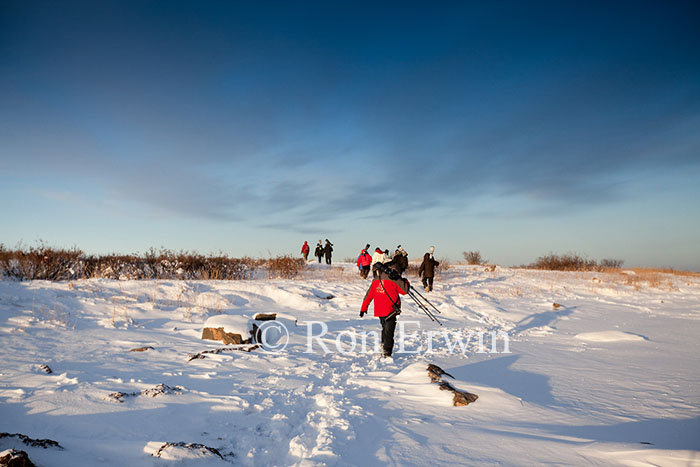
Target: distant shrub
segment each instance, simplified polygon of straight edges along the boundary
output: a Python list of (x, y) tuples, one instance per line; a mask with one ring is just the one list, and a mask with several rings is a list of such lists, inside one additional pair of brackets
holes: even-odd
[(483, 259), (479, 251), (467, 251), (463, 252), (463, 256), (469, 265), (480, 265), (488, 261)]
[(293, 278), (297, 277), (304, 268), (307, 263), (301, 258), (296, 258), (289, 255), (285, 255), (267, 260), (266, 265), (269, 277)]
[(79, 259), (83, 252), (75, 248), (70, 250), (62, 249), (53, 249), (40, 242), (39, 246), (20, 250), (7, 250), (4, 245), (0, 246), (0, 275), (10, 278), (36, 280), (68, 280), (78, 273)]
[(624, 260), (616, 259), (604, 259), (600, 261), (600, 268), (607, 269), (619, 269), (623, 266)]
[[(99, 256), (88, 256), (76, 248), (69, 250), (53, 248), (41, 244), (37, 247), (9, 249), (0, 244), (0, 277), (22, 280), (50, 280), (54, 281), (99, 278), (127, 280), (131, 279), (200, 280), (241, 280), (255, 278), (257, 272), (269, 262), (250, 258), (232, 258), (225, 255), (205, 256), (195, 252), (160, 250), (151, 249), (144, 255), (125, 255), (111, 254)], [(290, 266), (284, 267), (282, 262), (277, 262), (271, 267), (285, 277), (295, 277)]]
[(420, 263), (410, 262), (409, 263), (408, 268), (406, 272), (406, 275), (418, 276), (419, 269), (420, 267)]
[(440, 277), (441, 275), (452, 268), (452, 264), (448, 258), (444, 257), (438, 260), (439, 264), (437, 268), (436, 269), (436, 276)]
[(598, 270), (598, 263), (594, 260), (589, 260), (582, 257), (577, 254), (569, 253), (560, 255), (551, 253), (550, 254), (537, 258), (534, 263), (530, 264), (525, 268), (548, 270), (571, 271), (585, 271)]

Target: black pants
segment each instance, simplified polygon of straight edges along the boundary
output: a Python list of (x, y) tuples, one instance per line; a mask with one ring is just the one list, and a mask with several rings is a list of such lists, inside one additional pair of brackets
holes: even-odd
[(432, 291), (433, 289), (433, 277), (428, 277), (424, 276), (422, 280), (422, 282), (425, 289), (427, 287), (429, 291)]
[(365, 279), (367, 278), (370, 271), (370, 266), (362, 266), (360, 270), (360, 274), (363, 279)]
[(326, 256), (326, 264), (330, 265), (331, 263), (331, 256), (327, 255)]
[(307, 261), (308, 259), (308, 253), (303, 253), (304, 260)]
[(321, 263), (322, 261), (322, 255), (318, 255), (318, 262)]
[(391, 356), (392, 354), (394, 343), (394, 335), (397, 321), (396, 316), (390, 318), (380, 317), (380, 322), (382, 326), (381, 340), (382, 344), (383, 355), (387, 356)]

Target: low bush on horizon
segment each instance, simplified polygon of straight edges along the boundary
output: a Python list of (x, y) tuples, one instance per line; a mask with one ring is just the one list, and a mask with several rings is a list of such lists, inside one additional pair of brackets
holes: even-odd
[(558, 254), (550, 253), (550, 254), (538, 257), (533, 263), (521, 267), (529, 269), (551, 270), (560, 271), (598, 271), (619, 269), (625, 261), (614, 259), (604, 259), (599, 263), (595, 260), (586, 258), (574, 253)]
[(488, 260), (483, 259), (479, 251), (463, 251), (463, 256), (469, 265), (479, 265), (484, 264), (488, 262)]
[(437, 268), (436, 269), (436, 275), (437, 277), (441, 277), (443, 273), (445, 273), (452, 268), (452, 264), (450, 260), (446, 257), (442, 257), (438, 259), (439, 264)]
[(296, 258), (289, 255), (283, 255), (266, 261), (266, 267), (268, 271), (268, 277), (273, 278), (277, 277), (290, 279), (295, 278), (299, 275), (306, 265), (306, 261), (302, 258)]
[(223, 254), (207, 256), (194, 252), (151, 249), (143, 255), (135, 254), (86, 255), (76, 247), (69, 249), (47, 247), (44, 243), (36, 247), (9, 249), (0, 243), (0, 278), (4, 277), (19, 280), (40, 280), (61, 281), (96, 278), (116, 279), (215, 280), (240, 280), (253, 279), (259, 271), (266, 270), (270, 276), (289, 278), (296, 277), (305, 266), (303, 259), (295, 259), (290, 256), (281, 256), (269, 259), (233, 258)]

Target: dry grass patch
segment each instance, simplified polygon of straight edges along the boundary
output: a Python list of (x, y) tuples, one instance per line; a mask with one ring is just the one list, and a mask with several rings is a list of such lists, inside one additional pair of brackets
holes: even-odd
[(162, 280), (244, 280), (259, 277), (259, 272), (266, 271), (270, 277), (294, 278), (305, 266), (304, 260), (289, 256), (282, 256), (266, 260), (246, 257), (240, 258), (232, 258), (222, 253), (206, 256), (196, 252), (182, 251), (176, 252), (164, 249), (156, 250), (152, 248), (145, 254), (110, 254), (97, 256), (84, 254), (81, 250), (74, 248), (69, 250), (49, 247), (42, 243), (37, 247), (8, 249), (0, 243), (0, 277), (22, 280), (33, 280), (68, 281), (95, 278), (126, 280), (157, 279)]
[(678, 290), (678, 288), (674, 283), (674, 278), (691, 278), (700, 277), (700, 273), (689, 271), (680, 271), (669, 268), (628, 268), (624, 269), (614, 268), (609, 268), (599, 271), (604, 274), (594, 276), (592, 279), (593, 284), (605, 285), (607, 283), (630, 286), (638, 291), (645, 287), (671, 291)]
[(289, 279), (296, 278), (306, 266), (306, 262), (301, 258), (295, 258), (289, 255), (281, 256), (267, 260), (266, 265), (269, 278), (273, 278), (277, 277)]

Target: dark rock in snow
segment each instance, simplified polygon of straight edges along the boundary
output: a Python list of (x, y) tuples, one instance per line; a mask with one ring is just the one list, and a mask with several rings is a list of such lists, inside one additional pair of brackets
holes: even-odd
[(147, 346), (143, 347), (131, 349), (130, 348), (130, 352), (143, 352), (149, 350), (154, 350), (154, 348), (150, 346)]
[(54, 447), (60, 449), (64, 448), (57, 442), (50, 439), (33, 439), (25, 435), (17, 433), (12, 434), (3, 432), (4, 433), (0, 433), (0, 439), (5, 438), (10, 438), (12, 437), (17, 438), (23, 442), (26, 445), (33, 447), (40, 447), (46, 449), (50, 447)]
[(156, 453), (152, 454), (155, 457), (161, 457), (165, 454), (163, 453), (170, 448), (182, 448), (190, 450), (196, 451), (201, 454), (206, 455), (215, 455), (224, 460), (224, 458), (218, 450), (198, 443), (186, 443), (182, 442), (172, 443), (168, 442), (163, 444)]
[(478, 399), (478, 395), (456, 389), (449, 383), (442, 380), (439, 384), (441, 390), (448, 390), (454, 394), (453, 399), (453, 406), (465, 406), (476, 401)]
[[(276, 320), (277, 314), (275, 313), (268, 314), (258, 313), (252, 318), (256, 321), (269, 321)], [(253, 322), (252, 327), (253, 342), (261, 342), (261, 333), (260, 326)]]
[(441, 381), (442, 375), (446, 375), (454, 379), (454, 376), (448, 373), (444, 372), (444, 370), (437, 366), (433, 364), (429, 364), (427, 368), (428, 374), (432, 382), (436, 382)]
[(138, 392), (129, 393), (115, 392), (108, 395), (107, 398), (122, 403), (124, 402), (124, 398), (128, 397), (145, 396), (154, 397), (166, 394), (182, 394), (184, 388), (180, 386), (172, 387), (164, 384), (160, 384), (155, 387)]
[(265, 321), (276, 320), (277, 313), (264, 314), (266, 313), (256, 313), (258, 314), (254, 315), (253, 319), (257, 321)]
[(250, 338), (244, 339), (240, 334), (234, 333), (229, 333), (225, 332), (223, 327), (218, 328), (203, 328), (202, 339), (211, 340), (221, 341), (225, 344), (239, 344), (250, 343), (251, 339)]
[(18, 451), (13, 449), (9, 449), (4, 451), (0, 452), (0, 467), (34, 467), (35, 465), (29, 458), (25, 451)]
[(47, 365), (46, 364), (42, 364), (41, 366), (40, 364), (40, 369), (44, 371), (44, 372), (48, 374), (52, 374), (53, 372), (51, 368)]
[(438, 384), (441, 390), (446, 390), (453, 393), (453, 406), (465, 406), (476, 401), (478, 399), (478, 395), (457, 389), (449, 383), (442, 380), (442, 375), (447, 375), (454, 379), (454, 377), (437, 366), (430, 363), (427, 368), (428, 375), (431, 381), (432, 382)]
[(230, 352), (239, 351), (250, 352), (260, 347), (259, 343), (251, 345), (249, 344), (239, 346), (235, 347), (227, 347), (209, 350), (204, 351), (194, 354), (188, 354), (188, 362), (197, 359), (204, 359), (206, 354), (219, 354), (223, 352)]

